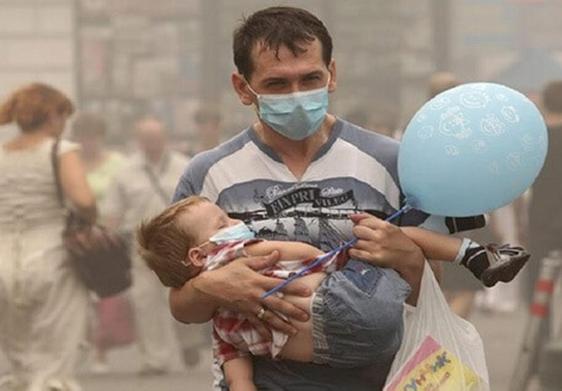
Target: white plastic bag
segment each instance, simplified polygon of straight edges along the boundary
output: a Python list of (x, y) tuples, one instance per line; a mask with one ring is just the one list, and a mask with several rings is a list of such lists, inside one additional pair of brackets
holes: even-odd
[(417, 306), (406, 310), (404, 316), (404, 337), (400, 348), (394, 360), (383, 391), (489, 391), (489, 381), (482, 339), (474, 326), (451, 311), (428, 263), (425, 263)]

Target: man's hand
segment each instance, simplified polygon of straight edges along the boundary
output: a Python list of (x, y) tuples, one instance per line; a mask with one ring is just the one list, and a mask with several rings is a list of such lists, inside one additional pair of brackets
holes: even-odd
[[(246, 315), (249, 321), (256, 326), (261, 335), (270, 336), (268, 327), (278, 330), (292, 336), (297, 330), (288, 322), (283, 320), (272, 311), (285, 315), (289, 319), (305, 321), (309, 318), (309, 314), (304, 310), (278, 296), (273, 295), (262, 300), (262, 294), (284, 281), (280, 279), (263, 276), (255, 271), (272, 266), (279, 260), (279, 253), (276, 251), (267, 257), (253, 257), (243, 258), (232, 262), (216, 270), (204, 272), (193, 281), (194, 288), (200, 292), (212, 298), (219, 306), (234, 310)], [(298, 281), (294, 281), (282, 290), (285, 294), (289, 294), (306, 297), (312, 294), (309, 288), (305, 286)], [(261, 308), (267, 309), (260, 319), (256, 318)]]
[(412, 287), (412, 293), (411, 300), (416, 300), (424, 264), (424, 256), (422, 250), (398, 227), (373, 216), (366, 214), (358, 214), (350, 216), (356, 225), (353, 229), (353, 233), (358, 239), (357, 243), (349, 251), (350, 257), (367, 262), (382, 267), (395, 269)]

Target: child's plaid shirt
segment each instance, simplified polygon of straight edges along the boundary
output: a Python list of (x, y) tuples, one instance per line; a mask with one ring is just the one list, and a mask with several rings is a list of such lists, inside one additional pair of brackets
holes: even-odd
[[(213, 342), (214, 354), (220, 365), (229, 360), (249, 355), (270, 355), (273, 359), (278, 355), (288, 338), (285, 334), (272, 330), (273, 337), (271, 342), (264, 340), (254, 327), (244, 316), (237, 312), (220, 308), (213, 318)], [(205, 270), (214, 270), (240, 257), (246, 257), (245, 247), (260, 240), (252, 239), (231, 242), (219, 245), (208, 255), (205, 266)], [(317, 257), (299, 260), (281, 260), (273, 266), (259, 272), (267, 276), (285, 279), (298, 272), (318, 258)], [(316, 272), (324, 272), (329, 273), (342, 268), (348, 259), (346, 250), (334, 254), (331, 258), (307, 271), (304, 275)]]

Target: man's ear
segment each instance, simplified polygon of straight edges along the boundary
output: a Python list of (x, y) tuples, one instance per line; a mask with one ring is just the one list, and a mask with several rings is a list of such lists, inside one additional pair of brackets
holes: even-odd
[(330, 93), (335, 91), (337, 86), (337, 79), (336, 64), (334, 59), (332, 59), (329, 66), (328, 67), (331, 77), (330, 76), (330, 81), (328, 85), (328, 90)]
[(233, 71), (231, 78), (232, 83), (233, 87), (239, 98), (242, 104), (247, 105), (252, 105), (255, 101), (255, 95), (249, 90), (247, 82), (243, 75)]
[(185, 260), (187, 264), (191, 264), (196, 267), (202, 267), (204, 266), (206, 254), (202, 251), (200, 247), (193, 247), (188, 250)]

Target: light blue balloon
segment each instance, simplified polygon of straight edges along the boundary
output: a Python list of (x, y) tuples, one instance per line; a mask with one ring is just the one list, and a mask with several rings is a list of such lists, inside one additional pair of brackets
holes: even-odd
[(539, 111), (533, 103), (521, 93), (502, 85), (491, 83), (469, 83), (447, 90), (429, 101), (418, 111), (407, 126), (399, 152), (398, 166), (401, 185), (408, 205), (431, 214), (460, 217), (481, 214), (508, 204), (530, 187), (543, 166), (547, 151), (548, 139), (545, 123)]

